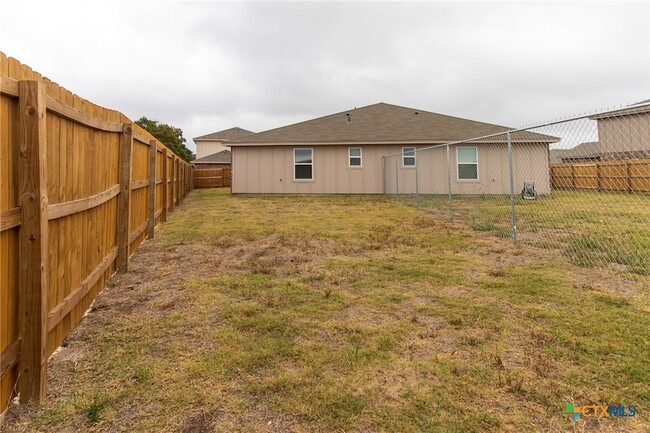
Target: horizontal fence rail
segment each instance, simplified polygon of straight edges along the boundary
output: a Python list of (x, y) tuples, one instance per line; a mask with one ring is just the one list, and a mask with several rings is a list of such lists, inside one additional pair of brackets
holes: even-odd
[(637, 192), (646, 193), (650, 192), (650, 159), (636, 160), (606, 161), (591, 163), (567, 163), (551, 164), (551, 174), (554, 188), (559, 189), (586, 190), (605, 192)]
[(194, 188), (212, 188), (231, 187), (231, 167), (219, 167), (217, 168), (195, 168), (193, 172), (194, 178)]
[(4, 411), (12, 397), (18, 392), (22, 401), (40, 401), (46, 394), (47, 358), (77, 325), (87, 309), (115, 271), (127, 269), (130, 256), (147, 237), (152, 239), (155, 226), (166, 218), (192, 189), (192, 168), (152, 136), (121, 113), (94, 105), (50, 81), (19, 62), (0, 53), (0, 258), (0, 293), (2, 301), (0, 319), (0, 412)]

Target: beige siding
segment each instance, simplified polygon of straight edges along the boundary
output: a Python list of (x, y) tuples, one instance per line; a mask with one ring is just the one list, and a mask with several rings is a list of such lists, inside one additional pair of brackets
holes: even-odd
[(637, 114), (639, 115), (622, 116), (600, 119), (598, 121), (598, 131), (600, 144), (602, 153), (615, 153), (635, 151), (650, 151), (650, 113)]
[[(445, 147), (417, 153), (417, 168), (403, 167), (401, 157), (391, 156), (386, 158), (386, 169), (381, 157), (401, 152), (402, 146), (392, 145), (362, 145), (362, 168), (348, 167), (348, 146), (313, 146), (313, 181), (293, 180), (293, 146), (233, 147), (233, 193), (315, 194), (368, 194), (395, 193), (398, 183), (400, 193), (415, 193), (416, 189), (423, 194), (447, 194), (447, 160)], [(507, 147), (502, 144), (478, 144), (479, 179), (475, 181), (457, 180), (456, 147), (450, 149), (452, 194), (509, 194)], [(550, 194), (547, 145), (530, 145), (515, 145), (513, 153), (514, 159), (515, 190), (520, 192), (524, 181), (533, 181), (539, 194)]]
[(223, 145), (222, 142), (214, 141), (206, 141), (198, 140), (195, 142), (197, 147), (196, 156), (197, 159), (214, 154), (220, 152), (224, 150), (230, 150), (230, 148)]

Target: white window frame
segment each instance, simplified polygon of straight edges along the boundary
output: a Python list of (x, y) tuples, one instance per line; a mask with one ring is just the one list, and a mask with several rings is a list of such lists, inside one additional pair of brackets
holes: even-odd
[[(417, 148), (415, 147), (402, 147), (402, 168), (415, 168), (417, 164)], [(405, 158), (413, 158), (414, 163), (412, 164), (414, 165), (405, 165)], [(413, 149), (413, 155), (406, 155), (405, 153), (406, 149)]]
[[(314, 180), (314, 153), (313, 148), (293, 148), (293, 180), (297, 182), (309, 182)], [(296, 165), (304, 166), (308, 166), (307, 165), (311, 166), (311, 178), (307, 179), (308, 178), (302, 179), (296, 179)], [(311, 163), (296, 163), (296, 150), (309, 150), (311, 153)]]
[[(361, 147), (349, 147), (348, 150), (348, 168), (356, 169), (357, 168), (362, 168), (363, 166), (363, 151)], [(360, 163), (359, 165), (351, 165), (351, 162), (352, 158), (358, 158)], [(358, 149), (359, 151), (359, 156), (352, 156), (351, 154), (351, 150), (354, 149)]]
[[(479, 168), (479, 161), (478, 148), (475, 146), (457, 146), (456, 149), (456, 155), (457, 181), (462, 182), (475, 182), (479, 181), (480, 177)], [(460, 164), (458, 155), (460, 149), (474, 149), (476, 157), (476, 179), (460, 179), (460, 172), (459, 168)], [(465, 165), (469, 165), (469, 163), (461, 163)]]

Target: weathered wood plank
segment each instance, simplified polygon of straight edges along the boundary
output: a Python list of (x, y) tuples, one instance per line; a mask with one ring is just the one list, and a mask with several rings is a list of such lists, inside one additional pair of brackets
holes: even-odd
[(148, 221), (147, 232), (147, 236), (150, 240), (154, 238), (155, 220), (155, 204), (156, 182), (156, 169), (157, 147), (156, 140), (151, 140), (150, 144), (149, 161), (149, 182), (148, 180), (149, 187), (148, 191), (147, 214)]
[(18, 87), (18, 81), (8, 77), (0, 76), (0, 93), (6, 95), (17, 97), (19, 96)]
[(117, 245), (118, 249), (117, 262), (117, 270), (124, 271), (128, 270), (129, 248), (129, 226), (131, 179), (131, 167), (133, 140), (133, 129), (131, 124), (125, 123), (123, 128), (122, 137), (120, 145), (120, 162), (119, 173), (120, 191), (118, 203), (117, 220)]
[(145, 221), (145, 222), (136, 228), (129, 236), (129, 244), (133, 243), (139, 236), (147, 230), (148, 222), (149, 221)]
[(20, 207), (16, 207), (5, 211), (0, 211), (0, 232), (3, 231), (8, 230), (14, 227), (21, 225), (22, 216), (22, 212)]
[(133, 133), (133, 140), (148, 146), (150, 141), (149, 137), (137, 128), (134, 128)]
[(118, 123), (110, 123), (97, 118), (90, 117), (66, 105), (52, 97), (48, 96), (47, 99), (47, 109), (52, 112), (64, 118), (79, 124), (84, 125), (99, 130), (110, 132), (122, 132), (122, 124)]
[(148, 179), (146, 180), (132, 181), (131, 184), (131, 191), (137, 190), (148, 186), (150, 181)]
[(108, 254), (99, 264), (82, 282), (79, 287), (75, 289), (58, 304), (48, 315), (48, 332), (51, 332), (57, 325), (78, 303), (90, 290), (104, 273), (111, 265), (117, 256), (118, 247), (113, 247)]
[(94, 208), (108, 201), (119, 194), (120, 190), (120, 185), (114, 185), (113, 187), (98, 194), (93, 195), (86, 198), (76, 200), (52, 205), (48, 205), (48, 219), (51, 220), (57, 219)]
[(18, 338), (5, 349), (0, 355), (0, 379), (4, 377), (13, 367), (19, 363), (21, 353), (22, 339)]
[(48, 285), (48, 256), (47, 181), (46, 110), (44, 89), (40, 81), (19, 81), (19, 90), (20, 202), (23, 218), (20, 233), (20, 300), (19, 304), (21, 337), (23, 342), (20, 364), (20, 379), (18, 385), (21, 402), (42, 401), (46, 396), (47, 360), (47, 307)]
[(162, 177), (163, 185), (163, 191), (162, 195), (163, 197), (163, 201), (161, 221), (164, 222), (167, 220), (168, 196), (168, 175), (169, 177), (168, 168), (168, 149), (165, 147), (163, 155), (164, 155), (162, 167), (163, 169), (163, 179)]

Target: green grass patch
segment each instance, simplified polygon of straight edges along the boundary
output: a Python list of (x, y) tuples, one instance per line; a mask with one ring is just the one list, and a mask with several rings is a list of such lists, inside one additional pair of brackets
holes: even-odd
[[(638, 195), (556, 190), (552, 196), (543, 196), (534, 201), (517, 198), (515, 202), (517, 231), (521, 243), (532, 246), (558, 250), (574, 264), (585, 267), (598, 267), (619, 266), (626, 271), (640, 275), (648, 275), (650, 271), (650, 195)], [(509, 196), (452, 196), (453, 220), (465, 221), (473, 230), (489, 233), (502, 239), (512, 236), (511, 221), (512, 217)], [(421, 196), (417, 204), (411, 196), (406, 202), (429, 210), (443, 218), (448, 218), (449, 204), (445, 196)]]

